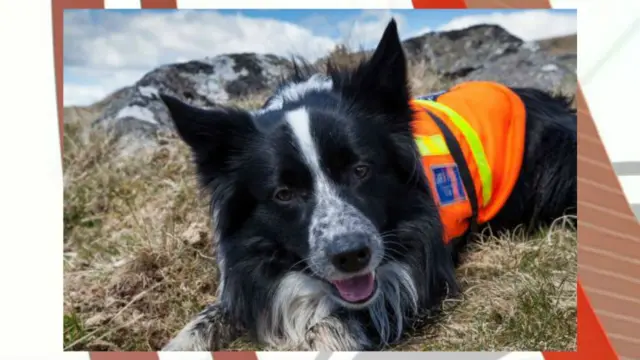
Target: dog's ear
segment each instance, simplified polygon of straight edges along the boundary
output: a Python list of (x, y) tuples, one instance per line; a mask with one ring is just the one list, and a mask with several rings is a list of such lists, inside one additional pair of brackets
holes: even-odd
[(382, 110), (393, 112), (406, 109), (409, 99), (409, 92), (407, 84), (407, 67), (406, 58), (398, 32), (396, 21), (392, 19), (387, 26), (372, 56), (357, 69), (352, 79), (357, 92), (356, 96), (373, 96), (378, 104), (382, 106)]
[(174, 97), (166, 95), (160, 95), (161, 99), (167, 107), (179, 136), (191, 149), (194, 156), (194, 161), (202, 184), (207, 185), (218, 175), (232, 170), (235, 157), (243, 152), (252, 137), (257, 131), (250, 114), (239, 109), (222, 108), (207, 110), (194, 107)]
[(369, 60), (362, 64), (356, 71), (351, 79), (351, 96), (370, 107), (376, 107), (372, 110), (382, 115), (376, 118), (382, 122), (386, 131), (394, 145), (393, 152), (394, 163), (402, 180), (423, 186), (424, 182), (419, 177), (415, 171), (416, 165), (415, 161), (417, 149), (413, 139), (411, 123), (413, 119), (413, 113), (409, 104), (410, 98), (407, 63), (404, 51), (395, 20), (391, 20), (384, 31), (381, 39)]

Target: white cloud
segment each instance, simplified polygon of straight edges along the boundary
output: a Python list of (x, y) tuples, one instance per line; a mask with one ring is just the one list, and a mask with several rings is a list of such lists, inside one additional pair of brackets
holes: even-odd
[(166, 12), (145, 12), (132, 16), (117, 12), (100, 12), (100, 22), (92, 24), (88, 12), (65, 13), (65, 64), (81, 64), (97, 68), (151, 67), (185, 58), (193, 59), (225, 53), (244, 52), (273, 53), (283, 55), (298, 54), (311, 58), (316, 58), (324, 54), (334, 46), (335, 42), (328, 37), (316, 36), (308, 29), (295, 24), (266, 18), (252, 18), (241, 15), (225, 15), (212, 11), (182, 11)]
[(70, 83), (65, 83), (63, 87), (63, 105), (68, 106), (72, 105), (79, 106), (87, 106), (105, 97), (109, 93), (110, 87), (106, 87), (99, 84), (82, 85)]
[[(75, 66), (70, 68), (65, 69), (65, 79), (63, 87), (63, 102), (65, 106), (69, 105), (86, 106), (102, 99), (111, 93), (123, 87), (132, 85), (144, 75), (149, 69), (143, 69), (131, 70), (95, 69)], [(68, 78), (74, 79), (70, 82)]]
[(265, 18), (252, 18), (241, 15), (225, 15), (212, 11), (143, 12), (134, 15), (117, 12), (101, 12), (97, 14), (100, 21), (95, 21), (96, 14), (88, 11), (65, 12), (64, 27), (64, 54), (65, 72), (70, 68), (75, 69), (84, 80), (80, 83), (76, 81), (79, 76), (73, 76), (73, 80), (65, 83), (64, 105), (88, 104), (99, 100), (119, 87), (131, 84), (147, 71), (162, 64), (214, 56), (225, 53), (249, 52), (270, 53), (286, 56), (295, 54), (314, 59), (324, 55), (335, 46), (335, 41), (329, 37), (315, 35), (310, 29), (291, 23)]
[(482, 14), (456, 17), (438, 29), (440, 31), (462, 29), (473, 25), (484, 24), (492, 24), (501, 26), (514, 35), (526, 41), (529, 41), (577, 33), (577, 18), (575, 13), (557, 12), (546, 10), (527, 10), (516, 12), (498, 12), (487, 14)]

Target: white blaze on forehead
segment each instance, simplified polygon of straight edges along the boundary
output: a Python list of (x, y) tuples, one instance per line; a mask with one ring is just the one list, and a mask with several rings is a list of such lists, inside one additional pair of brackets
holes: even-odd
[(310, 117), (308, 111), (303, 107), (290, 111), (286, 113), (285, 118), (287, 122), (292, 130), (294, 138), (304, 158), (311, 169), (317, 177), (321, 176), (320, 165), (320, 161), (313, 138), (311, 134), (311, 130)]
[(343, 202), (337, 198), (336, 192), (333, 188), (332, 185), (321, 169), (321, 160), (313, 137), (311, 133), (311, 122), (309, 112), (303, 107), (300, 108), (287, 112), (285, 118), (292, 131), (293, 137), (300, 151), (303, 158), (314, 177), (315, 189), (315, 195), (317, 203), (312, 221), (312, 225), (318, 221), (318, 210), (322, 210), (322, 216), (326, 217), (328, 211), (340, 208)]

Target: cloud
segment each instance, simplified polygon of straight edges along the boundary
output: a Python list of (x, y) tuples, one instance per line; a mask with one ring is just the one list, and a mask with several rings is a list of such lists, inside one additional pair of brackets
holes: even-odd
[[(266, 18), (251, 18), (240, 14), (226, 15), (212, 11), (178, 11), (146, 12), (131, 14), (109, 11), (92, 12), (86, 11), (65, 12), (64, 25), (64, 58), (65, 72), (74, 73), (74, 81), (65, 84), (65, 104), (85, 105), (99, 100), (119, 87), (131, 84), (147, 71), (162, 64), (214, 56), (221, 54), (243, 52), (272, 53), (284, 56), (295, 54), (314, 59), (324, 55), (334, 47), (336, 42), (329, 37), (316, 35), (309, 29), (293, 23)], [(82, 83), (75, 80), (82, 77)]]
[(95, 68), (152, 67), (164, 63), (173, 62), (182, 57), (193, 59), (226, 53), (247, 52), (286, 54), (298, 54), (311, 58), (316, 58), (324, 54), (335, 45), (334, 39), (315, 35), (308, 29), (292, 23), (265, 18), (252, 18), (241, 15), (224, 15), (214, 11), (182, 11), (144, 12), (133, 15), (120, 12), (109, 12), (93, 13), (100, 20), (92, 22), (91, 15), (88, 11), (65, 14), (64, 46), (65, 54), (65, 65), (83, 65)]
[(65, 106), (75, 105), (76, 106), (84, 106), (89, 105), (103, 98), (108, 94), (111, 87), (104, 86), (100, 84), (82, 84), (84, 85), (69, 83), (65, 83), (63, 87), (63, 102)]
[(498, 12), (487, 14), (481, 14), (457, 17), (438, 28), (438, 31), (454, 30), (461, 29), (474, 25), (483, 24), (492, 24), (501, 26), (514, 35), (526, 41), (529, 41), (577, 33), (577, 18), (575, 12), (570, 13), (544, 10), (526, 10), (517, 12)]
[(65, 106), (70, 105), (76, 105), (80, 106), (89, 105), (104, 98), (111, 93), (121, 88), (132, 85), (142, 77), (150, 69), (141, 69), (133, 70), (123, 69), (119, 70), (107, 69), (95, 69), (75, 66), (65, 69), (63, 91), (63, 102)]

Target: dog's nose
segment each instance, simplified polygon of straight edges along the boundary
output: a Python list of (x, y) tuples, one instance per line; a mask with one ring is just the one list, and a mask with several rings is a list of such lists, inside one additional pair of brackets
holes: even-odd
[(357, 249), (339, 253), (332, 256), (331, 260), (334, 266), (340, 271), (350, 273), (357, 272), (365, 268), (369, 264), (370, 258), (371, 253), (369, 248), (365, 246)]
[[(367, 240), (361, 236), (352, 236), (341, 237), (339, 241), (342, 246), (340, 251), (336, 251), (330, 254), (331, 263), (340, 271), (348, 273), (352, 273), (360, 271), (368, 265), (371, 259), (371, 250), (364, 240)], [(343, 246), (346, 244), (350, 246)]]

